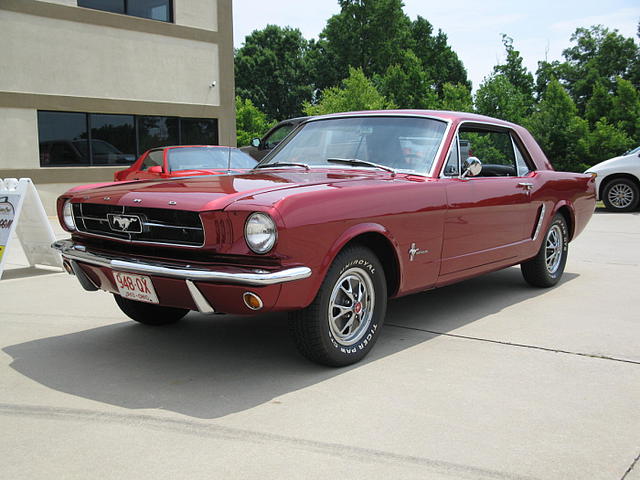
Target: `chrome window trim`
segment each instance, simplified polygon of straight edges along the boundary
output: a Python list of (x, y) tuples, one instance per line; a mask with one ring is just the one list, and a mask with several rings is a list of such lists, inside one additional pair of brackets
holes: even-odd
[[(458, 123), (455, 132), (455, 136), (459, 139), (458, 135), (461, 126), (465, 124), (482, 125), (497, 127), (508, 132), (512, 143), (514, 142), (513, 135), (517, 136), (516, 132), (511, 126), (497, 123), (478, 120), (463, 120)], [(458, 178), (458, 176), (449, 176), (444, 174), (444, 169), (446, 165), (445, 161), (440, 169), (440, 173), (437, 178)], [(481, 178), (506, 178), (504, 177), (479, 177)], [(447, 159), (450, 152), (451, 146), (450, 146), (446, 157)], [(459, 152), (459, 168), (461, 168), (460, 161), (460, 149)], [(478, 177), (467, 177), (467, 179), (473, 179)], [(535, 168), (529, 172), (530, 173), (536, 170)], [(520, 174), (518, 176), (512, 178), (520, 178)], [(515, 149), (514, 151), (514, 158), (515, 156)]]

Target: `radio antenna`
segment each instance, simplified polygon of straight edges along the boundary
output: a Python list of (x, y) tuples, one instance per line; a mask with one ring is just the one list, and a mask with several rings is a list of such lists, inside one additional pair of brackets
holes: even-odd
[(228, 175), (230, 173), (231, 161), (231, 147), (228, 147), (228, 166), (227, 170)]

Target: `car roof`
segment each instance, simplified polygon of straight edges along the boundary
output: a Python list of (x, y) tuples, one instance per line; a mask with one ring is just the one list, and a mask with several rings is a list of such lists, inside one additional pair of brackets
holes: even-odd
[(438, 110), (429, 110), (407, 109), (405, 110), (382, 110), (360, 111), (336, 113), (315, 117), (313, 117), (313, 120), (354, 116), (422, 116), (432, 118), (438, 118), (447, 121), (465, 121), (496, 124), (512, 127), (517, 127), (517, 125), (507, 121), (495, 118), (477, 114), (465, 112)]

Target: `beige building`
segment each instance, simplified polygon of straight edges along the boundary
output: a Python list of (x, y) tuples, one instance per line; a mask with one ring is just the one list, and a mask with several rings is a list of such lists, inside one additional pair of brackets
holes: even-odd
[(232, 0), (0, 0), (0, 177), (31, 177), (37, 186), (49, 215), (53, 214), (55, 197), (73, 185), (112, 180), (114, 171), (124, 168), (148, 148), (170, 144), (208, 144), (235, 145), (235, 127), (232, 16)]

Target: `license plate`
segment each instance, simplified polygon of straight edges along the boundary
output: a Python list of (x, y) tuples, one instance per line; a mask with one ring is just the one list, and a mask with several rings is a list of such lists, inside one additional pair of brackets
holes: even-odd
[(146, 276), (120, 272), (113, 272), (117, 287), (121, 296), (128, 299), (150, 303), (158, 304), (159, 302), (150, 277)]

